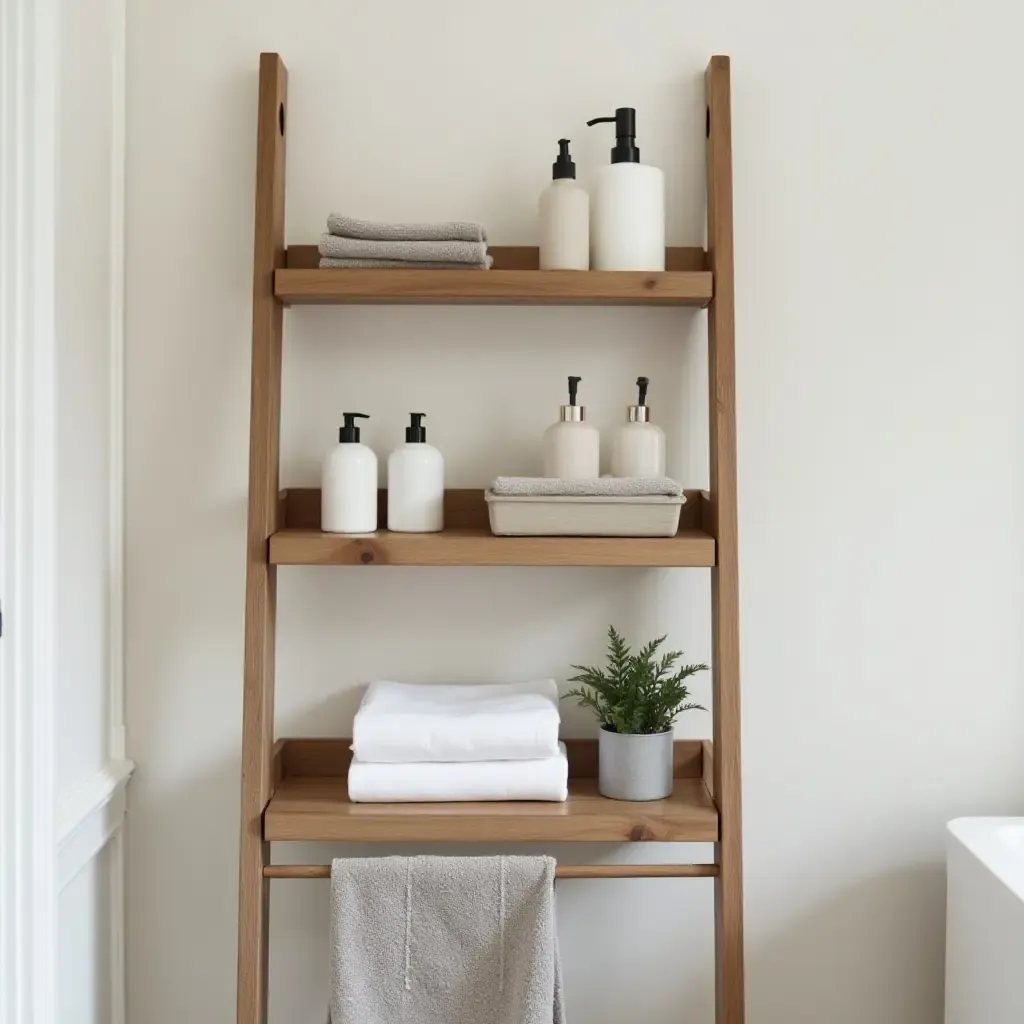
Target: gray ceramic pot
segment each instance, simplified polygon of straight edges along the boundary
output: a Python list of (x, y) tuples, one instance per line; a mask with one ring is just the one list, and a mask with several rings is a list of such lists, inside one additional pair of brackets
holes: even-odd
[(599, 734), (599, 791), (603, 796), (619, 800), (646, 801), (662, 799), (671, 795), (673, 787), (673, 734), (671, 730), (657, 734), (618, 734), (602, 728)]

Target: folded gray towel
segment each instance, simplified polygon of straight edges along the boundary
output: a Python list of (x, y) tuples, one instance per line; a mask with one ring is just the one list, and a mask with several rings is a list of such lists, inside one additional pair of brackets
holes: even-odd
[(499, 477), (491, 484), (490, 493), (496, 496), (512, 497), (533, 496), (572, 496), (576, 497), (595, 496), (628, 497), (660, 496), (677, 497), (683, 494), (683, 489), (679, 483), (669, 478), (621, 478), (605, 477), (594, 479), (571, 479), (516, 477)]
[(391, 857), (334, 859), (331, 874), (331, 1024), (564, 1024), (555, 921), (554, 882), (555, 861), (551, 858), (515, 856), (473, 857)]
[(493, 263), (493, 259), (489, 254), (482, 263), (459, 263), (366, 259), (343, 259), (321, 258), (319, 262), (319, 269), (378, 269), (469, 270), (489, 270)]
[(332, 213), (328, 218), (328, 232), (334, 235), (350, 238), (383, 241), (438, 241), (455, 240), (487, 243), (486, 231), (480, 223), (458, 221), (437, 223), (398, 223), (392, 224), (366, 221)]
[(365, 259), (482, 264), (487, 254), (486, 244), (482, 242), (448, 241), (379, 241), (344, 238), (330, 234), (323, 234), (319, 248), (320, 257), (339, 259)]

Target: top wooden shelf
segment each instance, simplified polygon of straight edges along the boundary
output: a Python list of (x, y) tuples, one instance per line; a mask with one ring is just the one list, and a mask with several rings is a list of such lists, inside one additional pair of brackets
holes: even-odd
[(600, 271), (539, 271), (536, 247), (490, 247), (495, 266), (490, 270), (318, 270), (319, 257), (316, 246), (289, 246), (285, 267), (274, 272), (274, 296), (284, 304), (473, 304), (707, 306), (713, 295), (713, 281), (703, 248), (667, 248), (665, 272)]

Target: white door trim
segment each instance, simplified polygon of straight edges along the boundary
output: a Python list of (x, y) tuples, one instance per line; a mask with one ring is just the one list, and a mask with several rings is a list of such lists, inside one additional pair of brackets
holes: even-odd
[[(125, 471), (125, 282), (126, 144), (127, 0), (109, 0), (111, 27), (111, 122), (109, 251), (110, 255), (109, 300), (109, 503), (108, 630), (107, 659), (109, 690), (108, 763), (103, 772), (111, 795), (98, 809), (101, 825), (92, 835), (107, 849), (110, 902), (110, 1024), (126, 1024), (127, 1009), (124, 825), (127, 808), (127, 785), (135, 766), (128, 758), (125, 721)], [(66, 861), (61, 865), (70, 870), (74, 867)]]
[(0, 645), (0, 1016), (6, 1024), (54, 1024), (56, 995), (56, 852), (54, 826), (55, 709), (54, 705), (55, 587), (55, 413), (54, 260), (57, 146), (56, 139), (56, 87), (59, 64), (58, 16), (54, 0), (0, 0), (0, 221), (4, 226), (0, 236), (0, 595), (3, 601), (4, 630)]
[(108, 569), (109, 603), (108, 667), (109, 677), (109, 758), (128, 766), (128, 775), (133, 766), (126, 761), (124, 603), (125, 488), (124, 477), (125, 449), (125, 286), (126, 130), (127, 0), (109, 0), (111, 23), (111, 153), (109, 249), (110, 253), (109, 302), (110, 341), (109, 346), (109, 565)]
[(74, 879), (108, 844), (123, 824), (126, 807), (126, 787), (134, 767), (132, 761), (122, 760), (111, 762), (75, 792), (60, 802), (57, 812), (56, 838), (58, 853), (58, 892), (63, 891)]

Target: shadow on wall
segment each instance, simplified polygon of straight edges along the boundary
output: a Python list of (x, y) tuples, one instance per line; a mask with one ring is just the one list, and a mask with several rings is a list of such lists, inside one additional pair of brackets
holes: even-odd
[[(819, 1008), (828, 1007), (828, 1024), (942, 1024), (944, 1012), (945, 872), (943, 865), (927, 864), (876, 875), (820, 903), (771, 936), (747, 937), (747, 1002), (758, 1009), (749, 1024), (773, 1024), (784, 1021), (827, 1024), (817, 1013)], [(904, 950), (898, 961), (890, 954), (896, 944)]]

